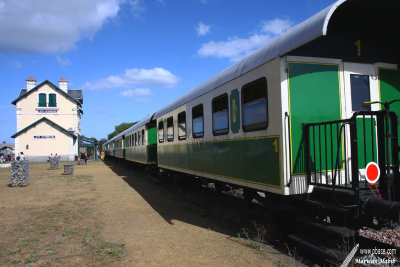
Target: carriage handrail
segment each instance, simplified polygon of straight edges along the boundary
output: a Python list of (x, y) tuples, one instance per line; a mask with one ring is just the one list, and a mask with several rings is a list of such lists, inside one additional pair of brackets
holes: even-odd
[[(377, 148), (377, 152), (380, 168), (385, 171), (381, 180), (383, 189), (388, 200), (400, 198), (396, 192), (400, 187), (400, 177), (398, 169), (398, 160), (397, 125), (397, 118), (396, 114), (387, 110), (381, 110), (379, 111), (362, 111), (354, 112), (351, 118), (342, 120), (337, 120), (321, 122), (305, 123), (302, 124), (305, 137), (305, 159), (307, 180), (308, 184), (332, 187), (334, 201), (341, 207), (346, 208), (351, 208), (356, 207), (359, 201), (360, 191), (358, 161), (357, 124), (357, 117), (363, 116), (364, 121), (366, 116), (374, 117), (376, 121), (373, 127), (378, 131), (376, 136)], [(337, 155), (333, 166), (333, 158), (331, 165), (332, 168), (331, 185), (327, 178), (330, 171), (321, 169), (321, 158), (320, 156), (319, 177), (317, 180), (318, 166), (314, 166), (313, 171), (315, 175), (312, 181), (311, 150), (311, 133), (310, 131), (311, 127), (318, 127), (331, 125), (331, 130), (335, 124), (339, 127), (340, 123), (340, 129), (337, 136), (337, 145), (332, 146), (332, 142), (335, 138), (331, 131), (330, 135), (331, 145), (331, 154), (335, 146), (337, 150), (331, 155), (331, 159), (335, 153)], [(337, 186), (336, 184), (340, 166), (340, 153), (342, 144), (342, 134), (346, 125), (350, 125), (350, 142), (349, 146), (344, 142), (344, 149), (350, 148), (351, 158), (351, 169), (345, 168), (344, 185), (340, 180)], [(338, 201), (335, 190), (338, 188), (349, 189), (354, 191), (355, 196), (353, 205), (346, 205)], [(315, 146), (316, 136), (313, 131), (314, 157), (314, 161), (318, 160)], [(324, 148), (319, 144), (317, 151), (321, 157)], [(325, 182), (322, 178), (321, 174), (326, 174)], [(327, 155), (328, 151), (325, 145), (325, 155)], [(364, 143), (365, 141), (365, 124), (364, 126)], [(389, 122), (392, 126), (389, 132)], [(349, 183), (346, 181), (349, 173)], [(325, 130), (325, 135), (330, 134)], [(371, 130), (373, 123), (371, 120)], [(392, 139), (389, 142), (387, 138)], [(372, 144), (372, 152), (374, 149)]]

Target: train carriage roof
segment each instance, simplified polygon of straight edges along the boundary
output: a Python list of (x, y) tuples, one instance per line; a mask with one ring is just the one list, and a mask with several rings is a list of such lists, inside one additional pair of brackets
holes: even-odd
[(103, 144), (106, 145), (111, 142), (118, 139), (127, 133), (136, 129), (145, 124), (150, 123), (152, 119), (154, 114), (153, 114), (146, 116), (144, 119), (132, 126), (115, 136), (109, 140), (105, 143)]
[[(353, 30), (368, 32), (372, 26), (375, 31), (381, 31), (389, 27), (395, 29), (397, 25), (390, 25), (390, 23), (397, 20), (395, 13), (399, 11), (398, 6), (400, 1), (396, 0), (385, 0), (381, 1), (373, 0), (341, 0), (334, 3), (308, 19), (297, 25), (291, 28), (267, 44), (221, 72), (176, 100), (157, 111), (154, 115), (153, 120), (200, 96), (215, 88), (220, 86), (277, 57), (286, 55), (320, 39), (328, 34), (328, 30), (332, 36), (339, 33), (343, 35), (349, 34), (353, 35)], [(326, 45), (323, 42), (321, 46)]]

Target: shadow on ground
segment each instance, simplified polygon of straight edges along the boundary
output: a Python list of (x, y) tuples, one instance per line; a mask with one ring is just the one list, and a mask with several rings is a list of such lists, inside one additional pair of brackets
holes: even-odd
[[(228, 239), (251, 247), (260, 245), (255, 245), (254, 241), (262, 243), (266, 241), (272, 242), (263, 249), (269, 254), (287, 254), (286, 241), (280, 239), (284, 233), (279, 226), (280, 219), (276, 220), (278, 216), (267, 211), (266, 208), (259, 205), (251, 204), (239, 198), (226, 194), (217, 193), (214, 189), (207, 188), (200, 185), (200, 180), (187, 177), (179, 177), (178, 182), (172, 176), (152, 174), (149, 170), (145, 170), (142, 166), (133, 165), (129, 162), (123, 161), (112, 161), (108, 160), (104, 162), (111, 170), (119, 176), (131, 187), (142, 196), (147, 203), (168, 223), (173, 225), (175, 220), (218, 232), (229, 236)], [(260, 228), (264, 235), (260, 236)]]
[(196, 204), (211, 193), (201, 189), (200, 185), (182, 183), (176, 184), (168, 177), (164, 176), (160, 176), (153, 174), (141, 167), (132, 165), (126, 162), (105, 161), (106, 165), (115, 173), (119, 176), (131, 187), (142, 196), (147, 203), (167, 222), (172, 225), (174, 220), (177, 220), (204, 228), (209, 229), (230, 235), (237, 233), (234, 225), (223, 218), (221, 222), (212, 216), (209, 211), (202, 206)]

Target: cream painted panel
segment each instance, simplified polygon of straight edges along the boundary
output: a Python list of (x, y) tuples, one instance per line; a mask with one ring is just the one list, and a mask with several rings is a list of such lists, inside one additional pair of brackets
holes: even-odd
[(67, 130), (70, 128), (73, 128), (74, 124), (73, 117), (73, 115), (42, 115), (44, 114), (32, 115), (22, 114), (21, 117), (21, 130), (35, 122), (44, 117), (45, 117)]
[[(19, 101), (19, 105), (21, 109), (20, 114), (16, 116), (21, 116), (20, 123), (20, 130), (28, 126), (44, 116), (66, 129), (74, 126), (74, 116), (78, 116), (77, 113), (77, 105), (72, 101), (53, 89), (49, 85), (45, 84), (36, 91), (24, 98)], [(56, 114), (37, 113), (39, 93), (45, 93), (47, 96), (47, 102), (48, 100), (48, 95), (51, 93), (57, 94), (56, 95), (57, 108), (58, 110)]]
[[(28, 131), (20, 135), (19, 138), (20, 151), (27, 155), (47, 155), (58, 153), (59, 155), (64, 154), (69, 154), (70, 150), (69, 146), (71, 137), (62, 132), (48, 124), (44, 122), (32, 128)], [(53, 135), (56, 137), (53, 139), (34, 139), (34, 136), (39, 136), (42, 135)], [(28, 144), (29, 149), (25, 149)]]

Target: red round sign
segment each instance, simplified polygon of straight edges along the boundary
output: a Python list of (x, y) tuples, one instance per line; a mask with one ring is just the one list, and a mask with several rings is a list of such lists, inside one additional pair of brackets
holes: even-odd
[(371, 162), (367, 164), (365, 174), (366, 180), (372, 185), (373, 185), (379, 180), (380, 174), (380, 170), (378, 164), (374, 162)]

